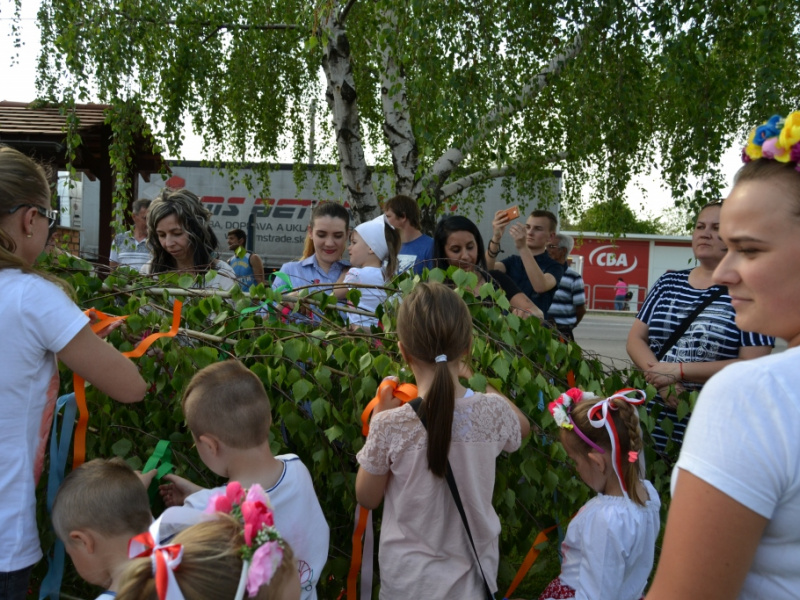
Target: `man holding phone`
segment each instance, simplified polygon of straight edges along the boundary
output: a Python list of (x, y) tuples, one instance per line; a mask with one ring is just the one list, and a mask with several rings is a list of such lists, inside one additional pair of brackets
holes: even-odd
[(552, 242), (556, 232), (557, 220), (554, 214), (545, 210), (536, 210), (531, 213), (525, 225), (517, 223), (511, 225), (509, 231), (519, 254), (506, 257), (501, 261), (496, 260), (502, 251), (500, 243), (506, 228), (519, 212), (517, 206), (510, 209), (504, 209), (496, 212), (492, 225), (493, 231), (492, 237), (487, 246), (486, 257), (487, 268), (499, 270), (508, 274), (517, 285), (543, 312), (547, 313), (564, 270), (563, 266), (548, 256), (545, 248)]

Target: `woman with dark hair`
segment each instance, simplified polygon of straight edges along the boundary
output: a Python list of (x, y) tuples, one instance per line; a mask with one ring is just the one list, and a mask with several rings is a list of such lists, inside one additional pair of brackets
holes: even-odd
[[(175, 271), (202, 276), (200, 287), (213, 289), (228, 290), (235, 284), (236, 276), (232, 268), (226, 263), (215, 258), (217, 239), (209, 222), (210, 214), (195, 194), (186, 189), (176, 190), (165, 188), (151, 204), (148, 214), (148, 244), (152, 257), (139, 271), (143, 274), (148, 275)], [(207, 279), (206, 274), (211, 270), (217, 271), (213, 278)]]
[(474, 272), (479, 279), (475, 292), (487, 281), (504, 291), (509, 301), (513, 313), (523, 318), (533, 315), (543, 320), (542, 312), (516, 285), (506, 274), (495, 270), (490, 271), (486, 269), (484, 246), (482, 237), (476, 225), (468, 218), (457, 215), (443, 217), (438, 223), (434, 233), (433, 261), (436, 267), (446, 269), (450, 266), (455, 266), (466, 271)]

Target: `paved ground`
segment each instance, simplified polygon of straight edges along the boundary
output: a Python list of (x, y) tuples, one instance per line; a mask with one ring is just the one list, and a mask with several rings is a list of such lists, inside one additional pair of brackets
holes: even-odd
[[(633, 314), (614, 313), (598, 311), (590, 311), (574, 331), (576, 340), (585, 351), (596, 353), (606, 365), (612, 368), (623, 368), (631, 363), (625, 349), (627, 337), (634, 318)], [(786, 343), (781, 340), (777, 341), (775, 352), (780, 352), (786, 348)]]

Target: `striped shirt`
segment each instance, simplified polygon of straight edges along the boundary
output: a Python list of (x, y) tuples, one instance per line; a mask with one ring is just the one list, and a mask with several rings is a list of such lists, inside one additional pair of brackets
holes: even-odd
[(552, 319), (558, 326), (574, 327), (577, 321), (577, 317), (575, 307), (585, 305), (585, 300), (584, 283), (581, 276), (571, 268), (567, 267), (558, 285), (550, 307), (547, 312), (547, 319)]
[(117, 263), (121, 266), (128, 266), (138, 271), (146, 263), (150, 260), (150, 253), (146, 243), (147, 239), (146, 237), (140, 241), (136, 240), (132, 232), (124, 232), (115, 236), (111, 246), (110, 261)]
[[(660, 360), (664, 362), (711, 362), (738, 358), (740, 348), (746, 346), (774, 346), (774, 338), (756, 333), (743, 332), (735, 324), (735, 312), (731, 304), (731, 297), (724, 293), (708, 305), (693, 321), (683, 335)], [(660, 277), (648, 294), (637, 316), (639, 320), (648, 325), (649, 347), (657, 355), (672, 333), (706, 296), (719, 288), (696, 289), (689, 284), (690, 269), (667, 273)], [(682, 440), (687, 418), (679, 423), (675, 411), (663, 409), (676, 426), (672, 438), (678, 442)], [(688, 390), (700, 390), (703, 384), (684, 381), (683, 386)], [(667, 441), (658, 427), (653, 435), (657, 443)]]

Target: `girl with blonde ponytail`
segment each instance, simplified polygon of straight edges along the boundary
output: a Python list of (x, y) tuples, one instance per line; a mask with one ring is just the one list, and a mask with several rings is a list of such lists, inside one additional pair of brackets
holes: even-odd
[[(380, 540), (381, 598), (475, 598), (485, 596), (483, 574), (492, 593), (496, 590), (500, 522), (491, 504), (495, 477), (495, 461), (501, 451), (515, 451), (531, 428), (526, 418), (514, 404), (491, 389), (485, 394), (466, 389), (458, 380), (467, 370), (462, 361), (469, 355), (472, 343), (472, 320), (465, 302), (452, 290), (440, 283), (420, 283), (403, 301), (398, 312), (397, 329), (400, 351), (414, 374), (421, 402), (418, 415), (410, 403), (400, 407), (387, 385), (381, 389), (380, 401), (374, 411), (366, 444), (357, 456), (360, 466), (356, 482), (356, 497), (362, 506), (375, 509), (385, 499)], [(444, 475), (449, 464), (458, 489), (475, 546), (474, 553)]]
[(56, 356), (75, 372), (113, 398), (122, 402), (136, 402), (143, 398), (146, 386), (135, 365), (92, 332), (88, 319), (53, 279), (35, 270), (32, 265), (44, 249), (58, 214), (50, 206), (50, 186), (43, 169), (28, 157), (11, 148), (0, 146), (0, 299), (0, 321), (3, 335), (0, 341), (0, 363), (3, 369), (3, 382), (0, 388), (0, 454), (3, 458), (0, 480), (0, 588), (8, 599), (25, 599), (27, 592), (30, 569), (42, 556), (37, 533), (35, 488), (43, 465), (44, 450), (59, 386)]
[(573, 387), (550, 404), (549, 409), (561, 431), (561, 442), (581, 479), (598, 494), (584, 505), (569, 525), (562, 547), (562, 568), (560, 576), (551, 582), (540, 596), (539, 600), (578, 598), (637, 600), (641, 598), (654, 562), (655, 543), (660, 527), (660, 500), (651, 483), (640, 478), (640, 456), (642, 441), (636, 406), (645, 403), (646, 395), (639, 390), (625, 389), (603, 399)]

